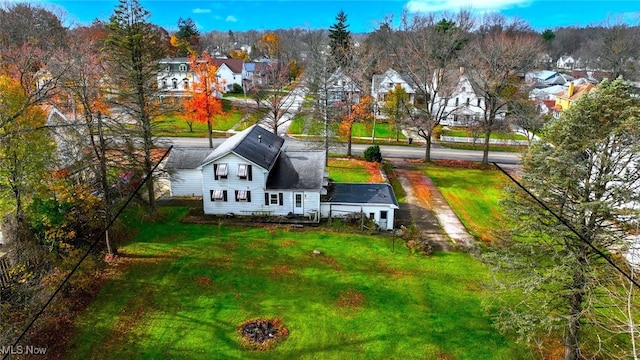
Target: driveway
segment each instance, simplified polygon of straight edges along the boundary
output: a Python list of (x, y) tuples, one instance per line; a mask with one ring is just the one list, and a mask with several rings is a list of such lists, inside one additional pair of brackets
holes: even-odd
[(404, 159), (390, 159), (398, 179), (406, 193), (405, 202), (400, 204), (400, 208), (397, 223), (406, 226), (413, 224), (420, 230), (425, 238), (430, 243), (434, 250), (449, 251), (457, 249), (467, 251), (474, 248), (475, 239), (468, 232), (446, 201), (436, 186), (426, 175), (415, 170), (412, 164)]

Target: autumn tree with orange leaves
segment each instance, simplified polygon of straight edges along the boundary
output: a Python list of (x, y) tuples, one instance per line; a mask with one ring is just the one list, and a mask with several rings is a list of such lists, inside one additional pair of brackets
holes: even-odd
[(189, 57), (190, 70), (193, 75), (192, 83), (188, 86), (186, 90), (189, 95), (183, 102), (185, 113), (188, 119), (199, 123), (206, 123), (208, 127), (209, 147), (213, 149), (212, 132), (212, 119), (214, 115), (222, 114), (222, 103), (218, 96), (222, 92), (221, 85), (216, 76), (217, 67), (213, 64), (213, 58), (204, 51), (200, 58), (193, 56)]
[(343, 115), (339, 128), (339, 135), (347, 139), (347, 156), (351, 158), (352, 142), (352, 132), (353, 124), (357, 122), (365, 122), (373, 119), (373, 114), (371, 109), (372, 101), (372, 97), (367, 95), (362, 97), (359, 102), (353, 104), (349, 104), (350, 108), (348, 109), (347, 113)]

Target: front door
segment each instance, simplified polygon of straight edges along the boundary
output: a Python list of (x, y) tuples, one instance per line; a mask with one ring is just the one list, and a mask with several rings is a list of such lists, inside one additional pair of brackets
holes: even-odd
[(303, 193), (296, 192), (295, 194), (294, 192), (294, 214), (302, 214), (304, 213), (303, 204)]

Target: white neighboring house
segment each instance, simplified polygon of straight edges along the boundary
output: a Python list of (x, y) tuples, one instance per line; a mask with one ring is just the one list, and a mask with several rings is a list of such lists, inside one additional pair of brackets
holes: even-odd
[(371, 95), (375, 102), (376, 109), (374, 114), (378, 118), (383, 118), (384, 116), (380, 110), (387, 99), (387, 95), (392, 91), (398, 87), (402, 87), (408, 96), (407, 104), (414, 104), (415, 101), (416, 87), (415, 83), (408, 77), (403, 75), (392, 69), (388, 69), (383, 75), (373, 75), (372, 80)]
[(343, 72), (342, 68), (338, 68), (329, 78), (326, 85), (327, 97), (327, 103), (332, 104), (338, 102), (344, 102), (348, 101), (352, 103), (359, 103), (361, 90), (354, 80)]
[[(283, 147), (284, 139), (259, 125), (254, 125), (228, 139), (207, 155), (198, 166), (192, 166), (202, 154), (202, 150), (184, 149), (185, 154), (177, 153), (169, 159), (172, 182), (175, 178), (180, 183), (171, 185), (173, 196), (190, 196), (199, 188), (205, 214), (221, 215), (278, 216), (318, 223), (321, 217), (341, 217), (353, 214), (362, 214), (374, 220), (382, 229), (392, 230), (398, 204), (390, 184), (358, 184), (328, 183), (328, 174), (324, 171), (325, 151), (288, 151)], [(189, 151), (194, 151), (193, 159), (189, 159)], [(196, 171), (201, 173), (198, 178)]]
[(576, 61), (573, 57), (565, 55), (566, 56), (561, 56), (557, 61), (555, 66), (559, 69), (565, 70), (569, 70), (573, 69), (576, 65)]
[[(441, 121), (441, 125), (448, 126), (467, 126), (477, 124), (480, 119), (484, 116), (485, 101), (483, 97), (477, 95), (471, 83), (466, 75), (461, 73), (458, 83), (449, 98), (442, 113), (448, 115)], [(444, 99), (436, 99), (436, 104), (444, 103)]]
[[(188, 58), (183, 57), (179, 58), (166, 58), (159, 61), (160, 70), (157, 75), (157, 87), (164, 92), (165, 96), (174, 96), (178, 97), (187, 95), (186, 91), (189, 89), (192, 83), (198, 81), (197, 76), (190, 68)], [(217, 67), (216, 76), (220, 85), (223, 85), (223, 93), (233, 89), (233, 84), (243, 86), (243, 79), (247, 77), (243, 59), (219, 59), (215, 58), (212, 63)]]
[(173, 147), (167, 159), (165, 167), (170, 179), (170, 196), (179, 197), (198, 197), (202, 196), (202, 172), (197, 168), (212, 151), (208, 148), (177, 148)]

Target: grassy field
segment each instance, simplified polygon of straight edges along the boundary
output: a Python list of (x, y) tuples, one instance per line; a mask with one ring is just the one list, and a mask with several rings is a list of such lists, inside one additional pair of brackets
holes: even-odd
[[(158, 136), (198, 137), (207, 137), (207, 123), (201, 123), (193, 122), (193, 131), (190, 131), (185, 117), (181, 114), (171, 114), (159, 119)], [(246, 111), (235, 107), (231, 101), (222, 99), (224, 115), (215, 115), (212, 120), (213, 130), (226, 131), (230, 129), (244, 117)]]
[[(396, 136), (396, 131), (395, 127), (391, 124), (383, 123), (376, 123), (375, 130), (375, 137), (381, 139), (391, 139), (395, 140)], [(354, 137), (366, 137), (371, 138), (372, 134), (372, 128), (371, 124), (355, 123), (352, 129), (352, 133)], [(404, 135), (400, 131), (399, 135), (399, 139), (405, 139)]]
[(508, 180), (502, 173), (494, 169), (487, 170), (470, 168), (462, 168), (432, 165), (421, 168), (438, 187), (447, 201), (463, 223), (474, 235), (485, 241), (489, 242), (495, 238), (495, 231), (504, 227), (504, 218), (500, 212), (498, 204), (502, 195), (502, 189)]
[[(526, 136), (521, 134), (498, 132), (496, 131), (491, 133), (491, 139), (512, 140), (527, 140)], [(445, 136), (464, 137), (473, 137), (472, 133), (466, 129), (462, 128), (456, 128), (452, 129), (445, 129), (441, 130), (441, 135)], [(484, 132), (477, 136), (481, 142), (484, 138)]]
[[(396, 253), (391, 253), (391, 237), (335, 233), (318, 230), (297, 232), (274, 228), (238, 228), (229, 226), (180, 223), (178, 218), (187, 208), (162, 208), (168, 215), (164, 221), (148, 225), (131, 218), (130, 223), (138, 229), (136, 240), (120, 249), (124, 259), (119, 275), (107, 280), (94, 302), (81, 314), (67, 349), (68, 359), (380, 359), (516, 359), (531, 358), (526, 351), (500, 335), (492, 327), (491, 314), (484, 312), (481, 302), (492, 296), (481, 286), (487, 277), (487, 269), (470, 255), (461, 253), (437, 253), (430, 257), (411, 256), (404, 246), (396, 243)], [(254, 318), (280, 318), (290, 335), (268, 351), (251, 351), (243, 347), (238, 331), (239, 324)], [(311, 254), (316, 248), (322, 255)]]
[(381, 175), (381, 168), (379, 163), (355, 159), (330, 158), (326, 170), (329, 174), (329, 178), (337, 182), (354, 182), (358, 183), (371, 182), (382, 182), (384, 181)]

